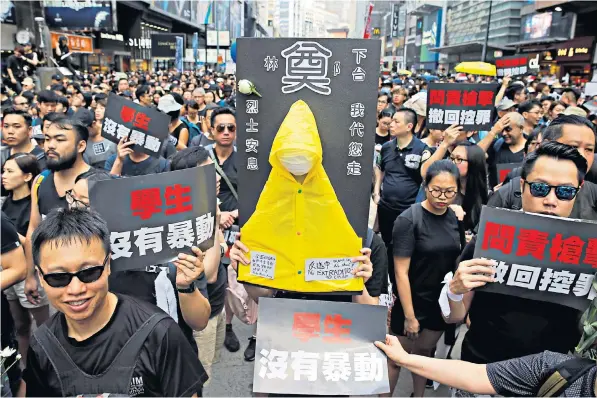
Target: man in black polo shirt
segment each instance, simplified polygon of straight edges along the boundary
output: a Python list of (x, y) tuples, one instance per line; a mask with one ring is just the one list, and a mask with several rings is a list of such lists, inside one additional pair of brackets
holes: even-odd
[(413, 135), (413, 130), (417, 122), (417, 115), (413, 110), (404, 108), (399, 110), (393, 115), (390, 131), (394, 138), (382, 146), (379, 166), (375, 169), (376, 179), (374, 191), (374, 201), (378, 206), (378, 217), (379, 229), (387, 249), (389, 277), (394, 287), (395, 283), (392, 244), (392, 233), (394, 222), (400, 214), (414, 204), (422, 181), (420, 170), (423, 152), (430, 149), (427, 145)]

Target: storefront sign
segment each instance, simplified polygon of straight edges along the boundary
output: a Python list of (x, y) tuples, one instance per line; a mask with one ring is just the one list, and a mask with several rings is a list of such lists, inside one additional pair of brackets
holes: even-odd
[(256, 352), (258, 357), (255, 362), (253, 381), (253, 392), (288, 395), (297, 394), (308, 396), (324, 395), (329, 396), (339, 395), (354, 396), (383, 394), (390, 391), (389, 386), (386, 357), (373, 343), (385, 340), (386, 307), (336, 302), (297, 300), (276, 298), (262, 298), (259, 303)]
[(207, 45), (215, 47), (217, 46), (224, 47), (230, 47), (230, 35), (228, 31), (222, 31), (208, 30), (207, 35)]
[(16, 24), (15, 5), (13, 1), (2, 0), (2, 10), (0, 10), (0, 24), (9, 24), (14, 25)]
[(495, 95), (497, 91), (497, 84), (436, 83), (430, 82), (427, 98), (427, 128), (444, 130), (454, 123), (462, 126), (464, 131), (477, 131), (490, 130), (492, 126)]
[(559, 44), (556, 53), (556, 61), (562, 62), (591, 61), (594, 45), (595, 37), (582, 37)]
[(117, 41), (123, 42), (124, 40), (123, 35), (121, 34), (115, 34), (103, 33), (103, 31), (100, 35), (100, 38), (103, 39)]
[(69, 34), (61, 32), (50, 32), (51, 36), (52, 48), (56, 48), (58, 45), (58, 41), (59, 37), (64, 36), (67, 38), (68, 42), (67, 44), (71, 52), (88, 53), (93, 53), (93, 40), (91, 37)]
[(95, 29), (112, 29), (112, 12), (111, 1), (105, 1), (87, 0), (81, 1), (45, 0), (43, 8), (47, 25), (52, 28), (66, 28), (72, 30)]
[(400, 5), (397, 3), (393, 3), (392, 6), (392, 15), (391, 36), (396, 39), (399, 35), (399, 31), (400, 9)]
[(534, 54), (524, 54), (499, 58), (495, 62), (498, 77), (508, 76), (508, 75), (513, 77), (526, 75), (526, 74), (538, 71), (539, 67), (539, 53)]
[(181, 253), (191, 254), (192, 245), (204, 250), (213, 246), (216, 208), (216, 179), (214, 165), (207, 165), (167, 173), (100, 181), (93, 185), (90, 194), (91, 208), (97, 211), (106, 221), (110, 231), (111, 253), (111, 272), (135, 269), (144, 269), (148, 266), (163, 264), (173, 260)]
[(147, 49), (151, 48), (152, 43), (151, 39), (139, 38), (129, 38), (127, 43), (129, 47), (145, 49)]
[(577, 309), (581, 311), (585, 310), (597, 292), (591, 287), (597, 267), (597, 225), (593, 222), (533, 214), (484, 206), (482, 211), (474, 257), (496, 260), (495, 282), (487, 284), (481, 290), (535, 300), (555, 303)]
[(184, 34), (170, 34), (166, 33), (164, 34), (161, 33), (157, 34), (151, 34), (151, 56), (158, 58), (175, 58), (177, 53), (177, 37), (183, 37), (184, 39)]

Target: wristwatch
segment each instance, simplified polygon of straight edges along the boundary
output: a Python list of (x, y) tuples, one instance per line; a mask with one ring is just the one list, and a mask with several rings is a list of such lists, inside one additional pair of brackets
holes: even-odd
[(178, 294), (179, 293), (188, 294), (193, 293), (196, 289), (195, 283), (194, 281), (186, 288), (182, 289), (177, 287)]

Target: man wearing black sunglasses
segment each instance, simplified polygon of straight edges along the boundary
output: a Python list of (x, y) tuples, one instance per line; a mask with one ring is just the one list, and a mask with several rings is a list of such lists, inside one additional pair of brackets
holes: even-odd
[[(537, 353), (545, 350), (566, 353), (575, 346), (580, 336), (577, 323), (581, 313), (576, 310), (556, 304), (473, 290), (494, 280), (493, 260), (472, 258), (477, 238), (473, 237), (462, 253), (457, 271), (449, 284), (447, 298), (450, 308), (450, 314), (444, 314), (448, 322), (460, 322), (470, 313), (471, 324), (463, 342), (461, 359), (475, 363), (490, 363)], [(587, 168), (587, 162), (574, 147), (554, 142), (545, 142), (524, 161), (521, 179), (522, 205), (525, 212), (568, 217), (572, 210), (578, 189), (582, 185)]]
[(108, 392), (122, 396), (196, 396), (207, 377), (196, 355), (176, 322), (165, 313), (149, 303), (124, 295), (109, 292), (108, 279), (110, 272), (110, 234), (104, 220), (94, 211), (83, 209), (60, 209), (50, 213), (32, 235), (32, 249), (36, 267), (50, 301), (59, 312), (36, 330), (29, 349), (24, 378), (27, 396), (54, 396), (101, 395)]

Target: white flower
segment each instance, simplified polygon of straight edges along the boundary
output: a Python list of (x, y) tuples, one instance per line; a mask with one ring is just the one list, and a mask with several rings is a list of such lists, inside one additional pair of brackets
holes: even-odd
[(243, 79), (238, 82), (238, 91), (246, 95), (256, 94), (257, 96), (261, 97), (261, 96), (257, 91), (254, 84), (248, 80), (244, 79)]
[(22, 357), (22, 355), (21, 354), (17, 354), (16, 359), (16, 361), (19, 361)]
[(7, 347), (0, 351), (0, 357), (5, 358), (7, 358), (13, 355), (16, 351), (16, 350), (9, 347)]

